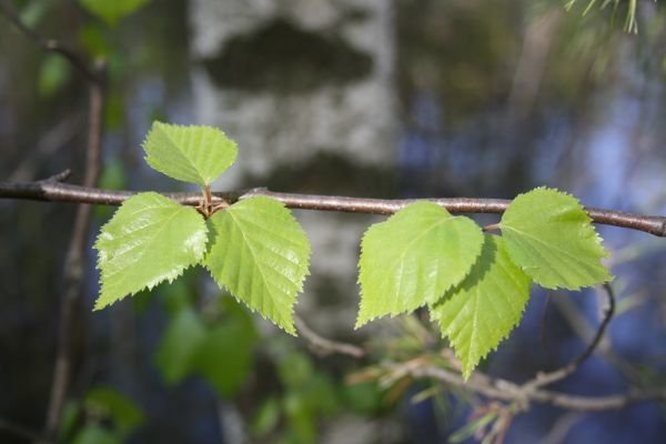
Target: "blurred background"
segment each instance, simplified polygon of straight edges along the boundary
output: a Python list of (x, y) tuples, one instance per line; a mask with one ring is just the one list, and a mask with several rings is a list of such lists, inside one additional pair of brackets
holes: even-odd
[[(218, 126), (239, 143), (239, 160), (214, 188), (228, 190), (260, 186), (279, 191), (390, 198), (459, 196), (508, 198), (543, 184), (573, 193), (587, 205), (650, 214), (666, 214), (666, 17), (662, 3), (649, 0), (597, 2), (546, 0), (138, 0), (115, 2), (88, 0), (19, 0), (10, 2), (25, 23), (41, 35), (56, 38), (90, 58), (107, 59), (109, 76), (100, 188), (175, 191), (187, 189), (146, 167), (140, 145), (153, 120)], [(313, 245), (312, 271), (296, 312), (319, 334), (366, 347), (371, 353), (362, 360), (316, 353), (305, 340), (284, 335), (220, 292), (201, 269), (192, 269), (174, 284), (137, 295), (100, 312), (91, 312), (99, 287), (92, 244), (97, 231), (114, 209), (97, 207), (89, 235), (82, 298), (77, 311), (71, 388), (60, 427), (61, 443), (434, 443), (474, 441), (461, 427), (488, 411), (488, 405), (466, 392), (427, 380), (417, 381), (387, 373), (381, 363), (404, 362), (442, 347), (435, 328), (419, 315), (378, 321), (356, 332), (353, 328), (358, 302), (356, 267), (360, 239), (366, 226), (383, 218), (345, 214), (296, 211)], [(1, 200), (0, 205), (0, 417), (39, 432), (43, 427), (55, 358), (64, 261), (76, 207), (72, 204)], [(83, 179), (88, 83), (58, 55), (44, 52), (0, 16), (0, 178), (13, 181), (37, 181), (71, 167), (73, 184)], [(655, 387), (666, 383), (666, 242), (648, 234), (599, 226), (609, 251), (619, 308), (599, 353), (554, 389), (586, 395), (618, 394), (630, 386)], [(585, 347), (600, 319), (604, 296), (595, 292), (548, 292), (535, 288), (523, 322), (480, 369), (518, 383), (566, 363)], [(514, 417), (505, 439), (510, 443), (658, 443), (666, 438), (665, 406), (642, 402), (615, 412), (579, 413), (537, 405)], [(0, 443), (26, 442), (0, 426)], [(479, 223), (492, 223), (497, 218), (480, 216)]]

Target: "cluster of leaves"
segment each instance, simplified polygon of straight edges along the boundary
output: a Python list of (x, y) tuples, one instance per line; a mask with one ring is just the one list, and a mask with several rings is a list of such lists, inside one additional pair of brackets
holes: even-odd
[(409, 205), (385, 221), (370, 227), (363, 238), (360, 263), (361, 304), (356, 326), (360, 326), (377, 317), (411, 312), (420, 307), (427, 306), (432, 319), (439, 323), (442, 335), (450, 341), (463, 365), (463, 373), (466, 378), (482, 358), (499, 344), (519, 322), (529, 297), (530, 280), (549, 289), (561, 288), (574, 290), (608, 281), (611, 276), (600, 260), (607, 255), (588, 216), (578, 201), (570, 195), (551, 189), (537, 188), (514, 199), (497, 226), (502, 232), (502, 236), (486, 233), (468, 217), (450, 215), (446, 210), (431, 202), (419, 202)]
[[(427, 306), (433, 320), (439, 323), (442, 335), (450, 341), (463, 365), (465, 378), (488, 352), (496, 347), (519, 322), (528, 300), (531, 280), (543, 287), (575, 290), (608, 281), (611, 276), (600, 260), (607, 255), (587, 213), (574, 197), (552, 189), (539, 188), (515, 198), (497, 225), (503, 236), (485, 233), (471, 218), (453, 215), (433, 202), (421, 201), (409, 205), (381, 223), (371, 226), (362, 239), (359, 266), (361, 301), (356, 327), (382, 316), (394, 316)], [(220, 131), (209, 127), (179, 126), (155, 122), (144, 144), (148, 165), (177, 180), (198, 184), (202, 189), (202, 201), (198, 209), (183, 206), (156, 192), (140, 193), (125, 201), (103, 228), (96, 242), (102, 287), (95, 308), (100, 309), (138, 291), (178, 277), (187, 268), (201, 263), (221, 288), (229, 291), (235, 298), (291, 334), (295, 334), (293, 308), (309, 267), (310, 245), (301, 226), (279, 201), (261, 196), (245, 198), (230, 206), (211, 199), (210, 184), (236, 160), (237, 146)], [(177, 315), (167, 336), (179, 341), (178, 325), (192, 322), (192, 313), (184, 310)], [(197, 348), (190, 343), (181, 346), (188, 353)], [(197, 345), (205, 335), (202, 327), (196, 341)]]
[(151, 288), (164, 281), (174, 281), (186, 268), (199, 264), (205, 266), (219, 285), (253, 310), (257, 311), (291, 334), (295, 334), (293, 307), (308, 270), (310, 245), (303, 230), (287, 209), (278, 201), (264, 197), (254, 197), (240, 201), (221, 211), (222, 206), (214, 207), (210, 199), (209, 185), (236, 160), (237, 146), (220, 131), (209, 127), (183, 127), (155, 122), (145, 142), (146, 160), (151, 167), (175, 179), (198, 184), (204, 191), (203, 205), (199, 210), (184, 206), (162, 195), (152, 192), (139, 193), (125, 201), (108, 223), (103, 226), (94, 247), (99, 251), (98, 266), (101, 272), (101, 292), (94, 308), (100, 309), (145, 288)]

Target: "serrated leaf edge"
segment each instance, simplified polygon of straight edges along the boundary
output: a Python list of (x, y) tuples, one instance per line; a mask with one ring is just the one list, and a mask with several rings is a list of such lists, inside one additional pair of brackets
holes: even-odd
[[(251, 313), (257, 313), (264, 319), (280, 329), (293, 336), (298, 336), (293, 320), (295, 312), (295, 307), (298, 302), (298, 297), (303, 291), (305, 282), (310, 273), (310, 261), (312, 250), (311, 244), (304, 229), (298, 220), (287, 206), (276, 199), (266, 196), (255, 196), (237, 202), (222, 211), (225, 211), (233, 206), (249, 199), (258, 198), (268, 199), (278, 204), (287, 211), (291, 219), (300, 229), (306, 241), (307, 252), (305, 259), (305, 271), (302, 277), (296, 286), (297, 288), (294, 301), (289, 308), (289, 317), (292, 321), (289, 329), (281, 326), (265, 315), (259, 310), (249, 305), (248, 303), (237, 296), (225, 285), (217, 281), (208, 267), (207, 260), (211, 249), (210, 247), (200, 262), (205, 269), (210, 273), (213, 280), (220, 289), (225, 291), (243, 306), (250, 310)], [(211, 237), (211, 248), (213, 241), (216, 234)]]
[[(187, 269), (201, 264), (205, 257), (208, 250), (208, 243), (210, 239), (208, 226), (204, 222), (204, 234), (206, 237), (206, 246), (197, 256), (196, 260), (192, 263), (183, 267), (178, 267), (171, 272), (159, 278), (152, 280), (143, 287), (126, 295), (104, 304), (100, 305), (99, 301), (103, 293), (104, 285), (102, 271), (100, 265), (100, 257), (101, 251), (98, 246), (100, 238), (104, 232), (104, 228), (113, 220), (113, 215), (100, 229), (93, 246), (98, 252), (98, 257), (94, 268), (100, 272), (98, 282), (100, 290), (93, 307), (93, 311), (98, 311), (113, 305), (122, 300), (135, 295), (145, 290), (149, 291), (164, 282), (171, 283), (181, 276)], [(175, 202), (168, 197), (162, 194), (154, 192), (135, 193), (134, 197), (144, 194), (155, 194)], [(146, 207), (146, 209), (154, 207)]]
[[(193, 182), (173, 177), (155, 168), (149, 159), (151, 156), (147, 148), (147, 143), (152, 133), (157, 130), (164, 131), (164, 128), (191, 129), (213, 130), (221, 133), (235, 148), (233, 157), (230, 163), (220, 174), (222, 174), (235, 163), (238, 155), (238, 147), (236, 142), (227, 136), (225, 132), (213, 126), (207, 125), (201, 125), (191, 124), (187, 125), (175, 124), (158, 121), (154, 121), (151, 127), (143, 141), (141, 146), (145, 154), (144, 159), (149, 166), (154, 170), (172, 179), (188, 183), (193, 183)], [(218, 179), (214, 179), (210, 182), (206, 182), (199, 172), (197, 167), (192, 161), (190, 157), (185, 154), (173, 140), (167, 131), (165, 135), (171, 144), (188, 163), (188, 167), (192, 168), (201, 181), (195, 183), (203, 187), (208, 185)]]
[[(603, 239), (595, 227), (591, 218), (581, 201), (574, 195), (568, 192), (560, 190), (556, 188), (544, 186), (538, 186), (526, 192), (516, 195), (510, 203), (508, 208), (519, 198), (527, 195), (536, 191), (551, 191), (572, 198), (584, 215), (585, 219), (584, 223), (589, 224), (594, 234), (594, 242), (600, 254), (598, 258), (605, 271), (606, 277), (601, 283), (612, 281), (614, 278), (608, 267), (603, 264), (602, 260), (610, 256), (610, 252), (603, 246)], [(566, 287), (564, 286), (558, 286), (544, 285), (535, 281), (530, 275), (530, 280), (543, 288), (552, 290), (559, 289), (564, 289), (574, 291), (580, 291), (581, 289), (591, 287), (583, 285)], [(522, 270), (525, 271), (532, 267), (522, 265), (515, 261), (511, 249), (507, 248), (507, 251), (513, 263)], [(509, 230), (523, 234), (523, 232), (505, 224), (500, 220), (498, 225), (501, 230)], [(533, 239), (540, 241), (539, 237)]]
[[(470, 364), (468, 360), (473, 347), (469, 347), (467, 353), (467, 360), (465, 360), (458, 356), (459, 352), (451, 339), (450, 324), (445, 329), (441, 324), (441, 316), (433, 309), (438, 303), (428, 304), (428, 310), (431, 321), (436, 321), (443, 337), (448, 338), (456, 356), (460, 360), (463, 367), (462, 375), (465, 382), (467, 381), (479, 363), (491, 353), (496, 351), (499, 347), (511, 334), (520, 324), (524, 317), (530, 298), (530, 288), (533, 282), (532, 278), (522, 271), (521, 267), (515, 263), (509, 254), (508, 250), (505, 246), (507, 256), (512, 264), (525, 276), (528, 282), (527, 291), (528, 293), (527, 298), (520, 311), (517, 321), (502, 335), (499, 338), (496, 345), (482, 353), (475, 362)], [(453, 298), (464, 284), (465, 284), (464, 280), (453, 288), (449, 290), (450, 294), (443, 297)], [(472, 288), (476, 291), (477, 283)], [(476, 324), (476, 315), (474, 322)], [(442, 298), (438, 302), (442, 302)], [(478, 296), (476, 301), (478, 303)]]

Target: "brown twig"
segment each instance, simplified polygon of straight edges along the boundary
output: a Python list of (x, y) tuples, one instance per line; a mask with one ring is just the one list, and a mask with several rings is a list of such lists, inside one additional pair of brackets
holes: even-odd
[(304, 339), (315, 349), (325, 354), (340, 354), (350, 356), (354, 358), (362, 358), (366, 355), (366, 351), (362, 348), (354, 345), (331, 340), (320, 335), (310, 328), (300, 316), (294, 316), (295, 324)]
[(454, 386), (463, 388), (488, 398), (521, 404), (524, 409), (532, 402), (551, 405), (570, 410), (588, 412), (619, 409), (633, 403), (653, 400), (666, 401), (666, 388), (656, 388), (649, 390), (630, 390), (626, 393), (606, 396), (583, 396), (567, 394), (555, 391), (537, 389), (530, 391), (526, 391), (520, 386), (506, 380), (496, 378), (492, 378), (477, 372), (466, 382), (458, 373), (439, 367), (425, 365), (421, 366), (408, 366), (404, 372), (414, 378), (431, 378)]
[[(80, 290), (84, 266), (85, 248), (90, 222), (91, 206), (80, 204), (77, 210), (72, 234), (66, 256), (63, 283), (63, 291), (60, 308), (56, 357), (49, 401), (46, 414), (45, 433), (44, 440), (48, 442), (55, 440), (62, 411), (69, 387), (72, 355), (73, 325), (75, 311), (80, 299)], [(24, 24), (9, 0), (0, 0), (0, 13), (21, 33), (36, 44), (41, 49), (61, 55), (72, 66), (85, 76), (89, 84), (88, 135), (83, 187), (94, 187), (100, 172), (100, 165), (106, 80), (106, 63), (100, 60), (91, 66), (86, 59), (75, 51), (63, 45), (57, 40), (44, 38)], [(70, 173), (66, 171), (47, 179), (36, 183), (38, 187), (58, 186)]]
[(603, 318), (593, 338), (584, 351), (568, 364), (556, 370), (550, 372), (540, 373), (532, 380), (522, 385), (523, 390), (532, 390), (549, 385), (565, 378), (575, 372), (583, 362), (589, 358), (599, 345), (615, 310), (615, 299), (614, 292), (610, 284), (606, 283), (602, 286), (607, 297), (607, 304), (605, 309)]
[[(249, 190), (212, 193), (212, 205), (231, 204), (237, 201), (255, 196), (265, 196), (273, 198), (294, 209), (329, 211), (384, 215), (392, 214), (418, 199), (379, 199), (273, 192), (261, 187)], [(30, 182), (0, 182), (0, 198), (85, 203), (105, 205), (119, 205), (137, 192), (131, 191), (115, 191), (58, 183)], [(620, 227), (645, 232), (661, 237), (666, 237), (666, 217), (634, 214), (604, 209), (585, 208), (594, 223)], [(424, 198), (445, 208), (452, 213), (489, 213), (502, 214), (512, 201), (500, 199), (466, 198)], [(163, 193), (168, 197), (182, 204), (193, 206), (201, 205), (202, 193)]]
[[(64, 272), (64, 281), (59, 320), (58, 345), (46, 421), (46, 436), (50, 438), (55, 437), (70, 383), (73, 331), (73, 321), (80, 298), (82, 276), (84, 272), (85, 247), (90, 224), (91, 205), (79, 205), (76, 215), (71, 239), (67, 251)], [(95, 186), (101, 167), (101, 152), (105, 90), (104, 74), (106, 70), (105, 64), (101, 62), (95, 65), (95, 80), (90, 86), (89, 119), (84, 182), (84, 186), (89, 187)], [(46, 184), (61, 184), (57, 179), (68, 176), (68, 173), (62, 174), (44, 182)]]

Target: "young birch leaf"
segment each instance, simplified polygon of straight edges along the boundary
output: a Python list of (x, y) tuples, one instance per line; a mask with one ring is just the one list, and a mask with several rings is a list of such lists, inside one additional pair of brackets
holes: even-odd
[(450, 288), (461, 282), (470, 271), (481, 250), (483, 236), (479, 226), (467, 217), (453, 217), (446, 210), (431, 202), (422, 201), (411, 204), (398, 212), (384, 222), (372, 226), (366, 231), (361, 244), (361, 254), (359, 262), (359, 281), (361, 288), (360, 310), (356, 324), (357, 328), (377, 317), (385, 315), (395, 315), (413, 310), (421, 306), (434, 303)]
[(593, 226), (589, 217), (579, 202), (574, 197), (554, 189), (538, 188), (527, 193), (517, 196), (503, 215), (500, 225), (511, 258), (537, 283), (543, 287), (552, 289), (561, 288), (576, 290), (583, 287), (596, 285), (610, 280), (611, 276), (601, 262), (608, 254), (601, 244), (601, 240)]
[(529, 297), (529, 279), (510, 259), (503, 239), (493, 235), (486, 235), (481, 254), (468, 276), (460, 285), (449, 292), (438, 302), (430, 308), (431, 317), (439, 322), (442, 334), (448, 338), (463, 366), (463, 375), (466, 380), (480, 360), (500, 343), (519, 322)]
[(188, 267), (201, 261), (205, 253), (207, 238), (207, 228), (204, 220), (194, 208), (183, 206), (157, 193), (148, 192), (135, 195), (124, 202), (109, 222), (102, 227), (94, 247), (98, 250), (98, 261), (97, 266), (101, 272), (101, 292), (94, 309), (100, 309), (145, 288), (151, 288), (165, 280), (171, 281), (177, 277)]
[(301, 291), (304, 279), (308, 273), (310, 249), (310, 244), (302, 228), (288, 210), (279, 202), (273, 199), (258, 196), (243, 200), (214, 215), (209, 219), (214, 235), (214, 240), (205, 261), (206, 266), (220, 287), (226, 287), (233, 296), (289, 333), (294, 334), (293, 311), (297, 293)]
[(186, 182), (195, 183), (203, 187), (208, 185), (218, 178), (222, 173), (234, 163), (237, 155), (237, 145), (219, 129), (203, 126), (185, 126), (154, 122), (143, 146), (146, 153), (146, 160), (152, 168), (172, 178)]

